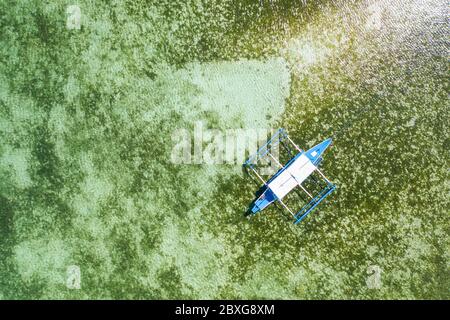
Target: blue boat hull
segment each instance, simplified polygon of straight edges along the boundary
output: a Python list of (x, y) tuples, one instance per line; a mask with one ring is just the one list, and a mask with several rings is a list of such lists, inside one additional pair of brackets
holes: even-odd
[(250, 210), (249, 210), (251, 214), (255, 214), (260, 211), (261, 211), (276, 200), (277, 200), (277, 198), (270, 188), (265, 187), (265, 189), (263, 193), (254, 201), (250, 207)]

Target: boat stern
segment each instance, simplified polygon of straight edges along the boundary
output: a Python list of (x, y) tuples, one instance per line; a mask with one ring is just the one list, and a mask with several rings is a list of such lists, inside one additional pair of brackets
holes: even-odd
[(255, 214), (264, 209), (276, 200), (276, 196), (275, 195), (270, 188), (266, 188), (266, 189), (252, 204), (249, 209), (249, 214)]

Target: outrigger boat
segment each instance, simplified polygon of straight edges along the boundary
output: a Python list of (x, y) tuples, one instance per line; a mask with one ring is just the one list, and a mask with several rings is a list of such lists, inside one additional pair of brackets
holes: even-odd
[[(248, 214), (254, 215), (268, 207), (271, 203), (278, 202), (294, 217), (294, 224), (297, 224), (307, 217), (323, 200), (335, 190), (336, 186), (328, 180), (318, 167), (322, 159), (322, 155), (331, 143), (332, 139), (327, 139), (308, 150), (304, 151), (297, 146), (290, 138), (284, 129), (279, 129), (256, 153), (248, 158), (243, 165), (246, 168), (251, 170), (264, 184), (257, 193), (257, 197), (249, 207)], [(294, 212), (282, 200), (292, 191), (298, 192), (298, 186), (310, 200), (298, 211)], [(261, 162), (268, 157), (269, 157), (281, 168), (269, 179), (266, 182), (257, 171), (258, 162)], [(289, 154), (289, 159), (284, 166), (280, 162), (271, 152), (274, 147), (281, 145)], [(309, 179), (317, 192), (315, 193), (309, 191), (301, 184), (310, 183)], [(314, 176), (317, 171), (318, 177)], [(304, 202), (304, 197), (300, 196)]]

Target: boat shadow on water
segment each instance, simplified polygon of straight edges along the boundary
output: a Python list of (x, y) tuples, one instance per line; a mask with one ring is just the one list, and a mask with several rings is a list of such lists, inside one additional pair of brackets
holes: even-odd
[(251, 174), (250, 173), (248, 169), (244, 164), (242, 167), (242, 169), (243, 173), (247, 176), (250, 177), (253, 182), (258, 186), (260, 186), (260, 188), (255, 192), (254, 197), (255, 197), (249, 205), (244, 213), (244, 217), (248, 217), (254, 214), (252, 212), (251, 210), (254, 205), (254, 204), (259, 197), (263, 194), (266, 189), (266, 186), (264, 185), (261, 186), (259, 182), (255, 179), (255, 177)]

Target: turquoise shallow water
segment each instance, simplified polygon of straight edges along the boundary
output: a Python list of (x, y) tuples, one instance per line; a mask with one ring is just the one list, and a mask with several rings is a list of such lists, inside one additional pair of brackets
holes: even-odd
[[(0, 298), (24, 299), (61, 298), (270, 298), (313, 299), (358, 298), (449, 299), (449, 190), (448, 21), (446, 1), (191, 1), (142, 1), (80, 2), (2, 1), (0, 7)], [(191, 134), (199, 121), (209, 130), (286, 128), (298, 145), (307, 148), (330, 136), (335, 142), (325, 156), (323, 169), (339, 188), (316, 212), (298, 226), (274, 207), (249, 220), (243, 215), (257, 188), (253, 181), (242, 173), (240, 164), (173, 164), (174, 131), (185, 129)], [(67, 27), (68, 5), (77, 5), (80, 10), (80, 29)], [(80, 272), (79, 289), (71, 287), (68, 278), (73, 267)]]

